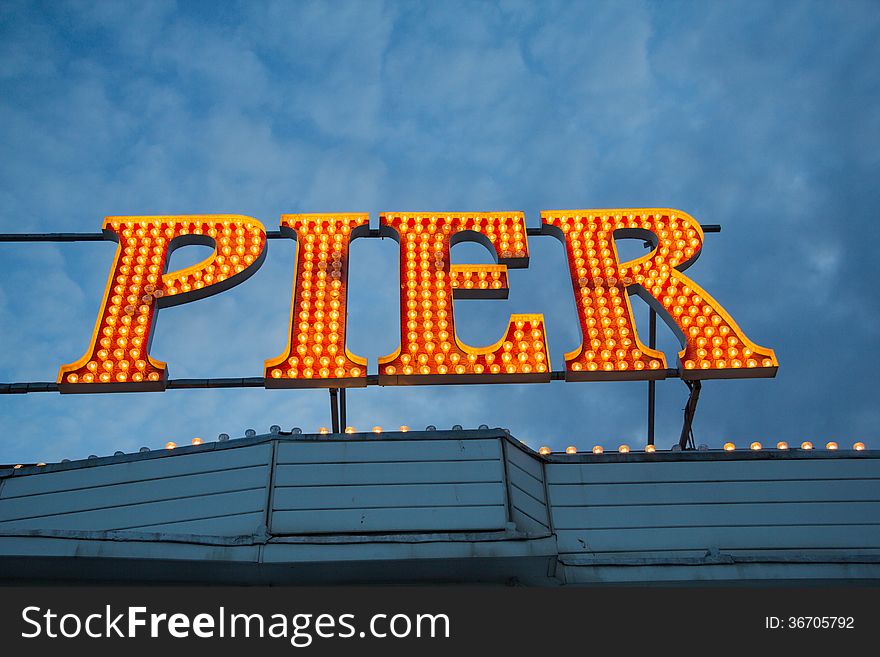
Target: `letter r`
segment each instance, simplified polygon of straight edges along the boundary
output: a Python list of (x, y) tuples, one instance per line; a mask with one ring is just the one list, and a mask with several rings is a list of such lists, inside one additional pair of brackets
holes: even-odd
[[(649, 349), (638, 339), (628, 294), (637, 293), (659, 313), (679, 338), (683, 349), (679, 353), (682, 379), (774, 377), (779, 365), (774, 351), (752, 343), (720, 304), (682, 272), (697, 259), (702, 247), (703, 232), (697, 221), (688, 214), (673, 209), (610, 209), (594, 210), (542, 211), (543, 233), (558, 236), (565, 244), (582, 337), (581, 346), (566, 355), (566, 380), (660, 379), (665, 377), (665, 358), (661, 352)], [(628, 262), (620, 263), (614, 241), (615, 237), (639, 237), (654, 247), (649, 254)]]

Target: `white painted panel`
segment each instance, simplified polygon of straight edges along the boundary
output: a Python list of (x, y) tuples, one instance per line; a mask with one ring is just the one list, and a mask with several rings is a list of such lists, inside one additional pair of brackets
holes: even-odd
[[(824, 560), (842, 560), (851, 559), (856, 556), (861, 557), (867, 556), (880, 557), (880, 546), (868, 548), (862, 546), (856, 554), (849, 550), (837, 548), (831, 549), (797, 549), (798, 558), (806, 558), (818, 562)], [(787, 551), (763, 550), (748, 549), (750, 550), (730, 550), (726, 553), (736, 556), (747, 557), (753, 559), (758, 558), (771, 559), (786, 555)], [(876, 562), (880, 565), (880, 561)]]
[(549, 532), (550, 523), (546, 502), (546, 495), (543, 478), (543, 466), (537, 459), (521, 450), (515, 445), (507, 443), (504, 448), (507, 459), (507, 472), (508, 490), (510, 498), (511, 518), (519, 530), (533, 534), (544, 534)]
[(550, 500), (554, 506), (588, 505), (638, 505), (663, 503), (708, 502), (728, 503), (737, 502), (775, 502), (840, 501), (880, 501), (880, 479), (822, 480), (799, 481), (747, 481), (727, 482), (721, 481), (636, 484), (554, 484), (548, 487)]
[(275, 489), (273, 504), (274, 510), (296, 510), (319, 509), (384, 507), (392, 508), (417, 502), (422, 506), (489, 505), (500, 505), (505, 503), (502, 483), (475, 483), (441, 484), (430, 484), (380, 485), (281, 487)]
[(480, 482), (502, 482), (502, 464), (500, 460), (448, 462), (431, 462), (323, 464), (278, 465), (276, 469), (275, 486), (310, 485), (369, 484), (388, 484)]
[(553, 507), (553, 520), (555, 529), (589, 529), (651, 527), (697, 527), (749, 525), (771, 525), (880, 524), (880, 502), (832, 502), (828, 503), (701, 504), (640, 506), (562, 507)]
[(805, 526), (769, 526), (658, 528), (590, 530), (556, 530), (560, 553), (568, 553), (669, 550), (747, 549), (795, 549), (872, 548), (880, 545), (880, 525), (853, 526), (849, 525)]
[(266, 486), (268, 481), (268, 466), (253, 466), (251, 467), (121, 484), (113, 484), (96, 487), (0, 499), (0, 521), (37, 516), (53, 515), (111, 507), (191, 497)]
[(856, 458), (823, 458), (728, 461), (629, 462), (617, 463), (549, 463), (545, 469), (548, 483), (636, 483), (692, 481), (696, 482), (719, 481), (880, 478), (880, 459)]
[(188, 520), (171, 523), (133, 527), (128, 528), (132, 531), (147, 532), (156, 532), (210, 536), (243, 536), (252, 535), (258, 528), (264, 524), (264, 513), (260, 511), (255, 513), (225, 515), (221, 517), (196, 520)]
[(264, 508), (266, 496), (265, 487), (252, 490), (217, 494), (150, 503), (122, 506), (104, 509), (0, 522), (0, 528), (57, 529), (70, 529), (87, 531), (124, 529), (158, 524), (258, 511)]
[(508, 444), (506, 448), (507, 457), (509, 461), (515, 464), (522, 470), (528, 473), (537, 480), (543, 481), (543, 471), (542, 464), (534, 457), (522, 451), (514, 445)]
[(392, 440), (384, 441), (377, 439), (376, 441), (330, 442), (283, 442), (278, 445), (276, 461), (279, 464), (414, 461), (451, 461), (494, 459), (500, 458), (500, 439), (470, 440)]
[(536, 521), (542, 523), (545, 527), (549, 526), (547, 509), (543, 502), (536, 500), (531, 496), (513, 485), (509, 488), (511, 504), (514, 508), (521, 511)]
[(399, 532), (423, 531), (428, 532), (494, 530), (504, 529), (506, 522), (506, 510), (504, 506), (482, 506), (468, 507), (458, 506), (454, 507), (430, 507), (424, 508), (402, 507), (395, 508), (310, 511), (276, 511), (272, 518), (272, 532), (282, 534), (323, 533)]
[(518, 531), (533, 535), (550, 535), (550, 531), (547, 525), (542, 522), (538, 522), (518, 509), (514, 507), (511, 510), (511, 518), (515, 525)]
[(537, 499), (544, 500), (546, 496), (543, 483), (542, 481), (537, 479), (522, 470), (514, 462), (508, 462), (508, 480)]
[(222, 449), (183, 455), (170, 453), (164, 456), (108, 465), (97, 465), (56, 472), (47, 472), (25, 476), (16, 476), (5, 480), (0, 494), (3, 499), (17, 496), (82, 488), (186, 475), (195, 473), (245, 467), (262, 464), (268, 465), (271, 452), (270, 443), (246, 447)]
[[(880, 568), (877, 564), (855, 563), (834, 563), (812, 564), (771, 562), (703, 565), (696, 567), (689, 565), (673, 565), (659, 567), (655, 565), (629, 566), (623, 568), (616, 566), (565, 567), (561, 570), (568, 584), (610, 584), (629, 586), (643, 586), (647, 583), (677, 586), (714, 586), (722, 582), (725, 586), (734, 583), (750, 587), (771, 586), (792, 586), (793, 581), (814, 586), (840, 586), (840, 582), (864, 580), (865, 584), (880, 578)], [(765, 653), (762, 649), (756, 649), (757, 654), (775, 654), (769, 650)], [(801, 651), (810, 654), (821, 654), (817, 650)], [(743, 651), (735, 652), (732, 648), (729, 654), (739, 654)], [(760, 593), (756, 592), (755, 598), (760, 600)], [(762, 607), (768, 604), (761, 600)], [(788, 654), (798, 654), (792, 651)]]
[[(150, 540), (120, 540), (116, 541), (35, 537), (0, 537), (0, 558), (8, 556), (47, 557), (60, 557), (68, 559), (69, 573), (74, 579), (79, 573), (79, 567), (83, 558), (116, 559), (151, 559), (164, 558), (180, 562), (191, 561), (200, 563), (209, 560), (220, 562), (255, 562), (259, 560), (261, 546), (249, 545), (217, 545), (177, 542), (162, 543)], [(109, 579), (119, 579), (118, 564), (109, 563)], [(137, 579), (137, 571), (124, 573), (132, 579)]]

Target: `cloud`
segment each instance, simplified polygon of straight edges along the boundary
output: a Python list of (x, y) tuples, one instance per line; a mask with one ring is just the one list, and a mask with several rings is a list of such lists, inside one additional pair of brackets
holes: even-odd
[[(872, 440), (880, 415), (872, 392), (880, 382), (871, 358), (880, 326), (873, 282), (880, 273), (876, 262), (880, 112), (876, 67), (880, 38), (880, 13), (873, 3), (724, 4), (582, 3), (244, 3), (218, 12), (195, 3), (4, 3), (0, 31), (0, 192), (3, 231), (97, 231), (103, 215), (227, 212), (251, 215), (273, 228), (282, 212), (369, 211), (408, 210), (524, 210), (533, 227), (542, 208), (672, 206), (725, 228), (708, 237), (700, 260), (688, 273), (723, 303), (755, 342), (775, 348), (782, 363), (777, 380), (707, 382), (697, 415), (697, 442), (828, 438)], [(79, 457), (245, 430), (277, 423), (311, 430), (329, 423), (326, 391), (228, 390), (135, 395), (31, 395), (0, 398), (6, 438), (0, 445), (0, 462)], [(503, 425), (535, 446), (639, 444), (644, 434), (646, 383), (555, 384), (350, 390), (349, 417), (354, 426)], [(0, 380), (53, 380), (59, 365), (81, 356), (92, 329), (112, 252), (110, 244), (0, 246)], [(242, 286), (215, 297), (161, 312), (153, 348), (177, 376), (255, 375), (284, 345), (293, 266), (291, 244), (273, 240), (265, 267)], [(511, 312), (544, 312), (555, 369), (579, 339), (562, 248), (553, 239), (531, 238), (531, 268), (514, 272), (508, 301), (461, 302), (456, 307), (462, 337), (477, 344), (493, 343)], [(396, 243), (354, 244), (349, 346), (374, 360), (397, 346)], [(658, 383), (658, 442), (665, 447), (677, 440), (687, 390), (676, 381)], [(662, 330), (660, 343), (672, 361), (679, 346)], [(647, 311), (636, 303), (640, 328)]]

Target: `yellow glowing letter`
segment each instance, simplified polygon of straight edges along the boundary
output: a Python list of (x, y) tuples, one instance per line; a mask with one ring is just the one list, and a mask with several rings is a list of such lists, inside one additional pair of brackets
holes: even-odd
[[(107, 217), (103, 226), (105, 237), (119, 242), (88, 352), (76, 362), (61, 367), (58, 378), (61, 393), (164, 390), (167, 378), (166, 364), (149, 357), (156, 308), (181, 304), (219, 293), (245, 280), (259, 268), (265, 256), (266, 235), (262, 224), (254, 218), (236, 215), (155, 217), (145, 216)], [(164, 274), (169, 254), (175, 249), (188, 244), (201, 244), (214, 247), (214, 252), (205, 260), (189, 268)]]
[(281, 232), (296, 239), (297, 250), (288, 344), (281, 356), (265, 362), (265, 386), (270, 388), (287, 387), (366, 387), (367, 360), (350, 353), (346, 347), (346, 311), (349, 246), (352, 239), (369, 233), (369, 214), (301, 214), (282, 216)]
[[(507, 267), (527, 267), (528, 251), (523, 213), (499, 213), (397, 214), (381, 215), (382, 234), (393, 237), (400, 242), (401, 294), (401, 347), (394, 353), (379, 360), (379, 381), (381, 385), (507, 382), (546, 382), (550, 380), (550, 368), (543, 318), (540, 314), (512, 315), (505, 335), (494, 345), (478, 348), (465, 345), (456, 337), (452, 298), (505, 297), (507, 292)], [(450, 249), (455, 243), (466, 240), (477, 241), (485, 245), (501, 264), (489, 266), (477, 265), (450, 265)]]
[[(778, 362), (773, 351), (753, 344), (716, 300), (681, 272), (696, 260), (701, 250), (703, 233), (699, 224), (689, 214), (669, 209), (614, 209), (606, 210), (542, 211), (543, 232), (558, 236), (565, 243), (582, 336), (582, 345), (566, 355), (566, 380), (608, 380), (664, 378), (666, 365), (663, 353), (649, 349), (639, 342), (627, 293), (637, 293), (661, 315), (678, 336), (683, 348), (679, 353), (682, 377), (687, 379), (771, 377), (777, 372)], [(619, 263), (614, 238), (642, 238), (654, 247), (650, 253), (633, 261)]]

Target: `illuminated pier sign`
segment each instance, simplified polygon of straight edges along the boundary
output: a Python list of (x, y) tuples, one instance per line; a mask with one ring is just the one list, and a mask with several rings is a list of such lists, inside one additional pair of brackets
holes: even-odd
[[(663, 379), (668, 373), (664, 353), (644, 346), (637, 333), (629, 295), (638, 294), (665, 320), (681, 341), (679, 372), (686, 379), (773, 377), (779, 364), (773, 351), (752, 343), (731, 317), (711, 295), (682, 273), (700, 254), (704, 231), (690, 215), (670, 208), (542, 211), (542, 234), (557, 236), (565, 246), (582, 338), (581, 346), (565, 355), (566, 381)], [(456, 333), (453, 299), (507, 297), (509, 268), (527, 268), (529, 261), (528, 239), (523, 212), (484, 213), (382, 213), (378, 236), (395, 238), (400, 244), (400, 347), (379, 360), (379, 385), (549, 382), (552, 376), (543, 314), (511, 315), (507, 329), (492, 346), (477, 347), (465, 344)], [(104, 237), (119, 242), (90, 344), (81, 359), (60, 368), (57, 382), (62, 393), (163, 390), (167, 383), (167, 367), (149, 356), (155, 315), (160, 307), (186, 303), (227, 290), (255, 273), (265, 258), (268, 235), (259, 220), (238, 215), (108, 217), (104, 223)], [(367, 385), (367, 360), (347, 350), (347, 287), (350, 241), (371, 235), (368, 214), (284, 214), (280, 234), (295, 240), (297, 245), (287, 343), (277, 357), (265, 360), (265, 387), (359, 387)], [(496, 260), (495, 265), (451, 265), (450, 247), (465, 240), (483, 244)], [(215, 249), (206, 260), (180, 271), (165, 272), (170, 252), (186, 244), (204, 244)], [(640, 238), (653, 247), (646, 256), (621, 263), (614, 241), (618, 238)]]

